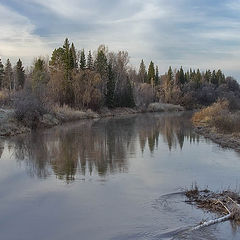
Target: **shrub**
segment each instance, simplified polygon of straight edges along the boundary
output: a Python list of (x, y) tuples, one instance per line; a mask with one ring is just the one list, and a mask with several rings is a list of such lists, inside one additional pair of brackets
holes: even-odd
[(215, 117), (213, 120), (213, 124), (218, 130), (222, 132), (229, 133), (240, 132), (240, 123), (239, 125), (240, 119), (240, 114), (238, 113), (232, 113), (234, 114), (222, 115), (224, 114)]
[(4, 106), (9, 105), (11, 101), (10, 98), (10, 94), (8, 90), (1, 90), (0, 93), (0, 106)]
[(213, 119), (222, 115), (228, 113), (229, 102), (226, 100), (218, 100), (218, 101), (210, 106), (205, 108), (198, 112), (194, 114), (192, 119), (194, 123), (201, 124), (208, 124), (212, 125), (213, 121)]
[(15, 116), (17, 120), (23, 122), (25, 126), (32, 128), (36, 128), (38, 124), (40, 119), (47, 111), (44, 105), (40, 99), (29, 90), (23, 90), (19, 92), (14, 96), (14, 102)]

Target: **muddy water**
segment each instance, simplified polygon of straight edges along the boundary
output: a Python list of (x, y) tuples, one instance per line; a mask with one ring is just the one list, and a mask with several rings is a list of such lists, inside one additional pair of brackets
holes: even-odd
[(95, 240), (166, 239), (240, 239), (240, 229), (230, 222), (215, 225), (194, 233), (185, 233), (184, 229), (214, 216), (185, 203), (183, 194), (176, 194), (196, 181), (200, 187), (208, 187), (213, 190), (221, 190), (227, 188), (237, 189), (240, 182), (240, 156), (232, 150), (223, 149), (212, 142), (194, 133), (190, 121), (190, 113), (177, 113), (173, 114), (142, 114), (121, 118), (82, 121), (26, 135), (0, 140), (0, 239), (7, 240), (64, 240), (68, 239)]

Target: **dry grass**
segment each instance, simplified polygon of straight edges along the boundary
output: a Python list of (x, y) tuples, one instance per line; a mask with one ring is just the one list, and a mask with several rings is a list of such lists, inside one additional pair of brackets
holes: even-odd
[(3, 106), (8, 104), (10, 100), (10, 94), (8, 90), (1, 90), (0, 93), (0, 106)]
[(211, 124), (214, 118), (228, 112), (228, 110), (229, 104), (227, 100), (218, 100), (218, 101), (210, 106), (205, 108), (194, 114), (192, 119), (193, 123), (195, 123), (199, 125), (207, 125)]
[(240, 112), (231, 113), (229, 110), (229, 102), (226, 100), (218, 100), (217, 102), (206, 108), (205, 108), (198, 112), (194, 114), (192, 120), (195, 125), (200, 126), (214, 127), (217, 131), (225, 133), (239, 133), (240, 131)]
[(60, 120), (64, 122), (68, 121), (72, 121), (77, 120), (89, 118), (96, 118), (98, 117), (96, 113), (95, 113), (90, 110), (85, 111), (77, 110), (72, 108), (67, 105), (59, 106), (60, 105), (55, 105), (52, 107), (52, 111), (58, 116), (56, 117), (60, 119)]

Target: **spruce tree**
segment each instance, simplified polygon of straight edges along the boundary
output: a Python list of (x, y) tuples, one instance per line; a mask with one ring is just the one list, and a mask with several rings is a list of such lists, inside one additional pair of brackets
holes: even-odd
[(103, 50), (99, 50), (101, 51), (98, 51), (97, 57), (95, 61), (95, 69), (101, 76), (103, 80), (106, 80), (108, 76), (108, 67), (107, 58)]
[(159, 73), (158, 66), (156, 66), (155, 77), (155, 86), (159, 85), (160, 83)]
[(212, 82), (211, 81), (211, 78), (212, 74), (210, 70), (206, 70), (206, 72), (204, 76), (205, 81), (208, 83)]
[(16, 66), (16, 88), (18, 89), (20, 89), (18, 88), (23, 89), (25, 81), (25, 73), (24, 68), (22, 64), (22, 61), (19, 59)]
[(182, 84), (186, 83), (185, 82), (185, 76), (182, 66), (181, 67), (179, 73), (179, 82)]
[(4, 66), (1, 59), (0, 60), (0, 91), (2, 89), (4, 78)]
[(114, 75), (111, 64), (109, 64), (108, 67), (108, 76), (107, 87), (106, 100), (106, 104), (108, 108), (113, 108), (115, 106), (114, 102), (114, 98), (115, 84)]
[(172, 82), (173, 78), (173, 72), (171, 66), (170, 66), (168, 70), (167, 79), (167, 83), (170, 84)]
[(54, 50), (52, 54), (51, 59), (49, 62), (50, 67), (51, 67), (55, 70), (64, 70), (65, 66), (65, 64), (64, 60), (65, 56), (63, 55), (65, 55), (64, 50), (61, 46), (60, 48)]
[(76, 50), (73, 42), (70, 49), (70, 68), (73, 69), (77, 69), (78, 65), (77, 67), (77, 61)]
[(218, 81), (215, 70), (213, 70), (211, 78), (211, 83), (217, 85), (218, 83)]
[(71, 73), (70, 69), (71, 70), (70, 52), (70, 44), (68, 38), (66, 38), (63, 46), (64, 53), (63, 56), (64, 63), (65, 73), (65, 78), (68, 80), (70, 80)]
[(85, 53), (84, 49), (83, 49), (80, 54), (80, 69), (82, 70), (86, 69), (86, 62)]
[(5, 70), (4, 71), (5, 73), (3, 81), (3, 88), (10, 90), (12, 90), (14, 88), (13, 79), (13, 71), (11, 63), (9, 59), (8, 58), (5, 66)]
[(89, 51), (87, 59), (87, 67), (89, 70), (93, 70), (94, 68), (93, 60), (92, 56), (91, 51)]
[(126, 104), (125, 106), (128, 107), (132, 108), (135, 107), (135, 103), (133, 93), (133, 88), (129, 79), (128, 77), (127, 80), (127, 91), (125, 100)]
[(142, 60), (140, 64), (139, 71), (139, 76), (140, 82), (145, 83), (147, 82), (147, 76), (146, 67), (143, 60)]
[(194, 81), (197, 85), (198, 88), (199, 86), (200, 85), (202, 76), (199, 69), (197, 69), (197, 73), (196, 71), (194, 78)]
[(153, 85), (153, 84), (155, 81), (155, 71), (154, 64), (151, 60), (148, 70), (148, 83)]
[(224, 83), (225, 81), (225, 77), (221, 70), (219, 69), (216, 74), (216, 77), (219, 85)]

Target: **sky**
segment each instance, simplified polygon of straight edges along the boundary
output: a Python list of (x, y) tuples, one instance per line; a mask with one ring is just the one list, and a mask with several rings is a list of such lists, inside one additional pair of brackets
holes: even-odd
[(160, 73), (165, 73), (170, 65), (174, 68), (178, 68), (182, 65), (184, 69), (193, 68), (200, 68), (203, 72), (206, 68), (215, 69), (222, 69), (226, 75), (230, 75), (240, 80), (240, 0), (118, 0), (9, 0), (0, 0), (0, 56), (4, 63), (8, 57), (13, 64), (20, 57), (26, 66), (31, 65), (35, 57), (42, 56), (51, 56), (53, 49), (62, 46), (63, 42), (66, 37), (73, 41), (77, 49), (94, 50), (101, 44), (107, 45), (110, 51), (126, 50), (129, 54), (131, 65), (137, 69), (142, 58), (148, 66), (151, 59), (158, 66)]

